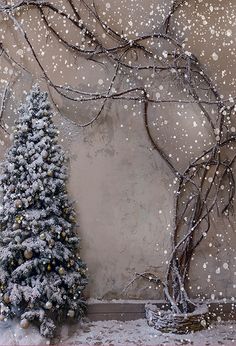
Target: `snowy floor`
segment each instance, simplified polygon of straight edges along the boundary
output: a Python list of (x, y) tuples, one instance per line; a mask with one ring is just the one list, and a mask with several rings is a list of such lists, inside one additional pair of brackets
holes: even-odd
[[(197, 346), (236, 345), (236, 322), (224, 322), (213, 324), (209, 330), (201, 331), (191, 335), (183, 335), (163, 334), (148, 326), (145, 319), (127, 322), (113, 321), (108, 321), (90, 322), (72, 326), (64, 325), (61, 329), (60, 334), (56, 340), (52, 344), (59, 346), (86, 345), (122, 345), (126, 346), (131, 345), (155, 345), (161, 346), (188, 345)], [(20, 329), (18, 322), (4, 322), (0, 324), (0, 346), (19, 346), (17, 345), (32, 346), (46, 345), (50, 342), (41, 337), (35, 327), (31, 327), (26, 330)]]
[(81, 325), (81, 329), (77, 331), (74, 335), (66, 336), (66, 326), (63, 332), (62, 329), (63, 336), (60, 341), (60, 345), (110, 345), (158, 345), (197, 345), (201, 346), (208, 345), (236, 345), (236, 322), (232, 323), (228, 322), (219, 324), (213, 324), (209, 330), (201, 331), (191, 335), (184, 335), (164, 334), (148, 326), (146, 320), (137, 320), (135, 321), (124, 322), (116, 321), (106, 321), (92, 322)]

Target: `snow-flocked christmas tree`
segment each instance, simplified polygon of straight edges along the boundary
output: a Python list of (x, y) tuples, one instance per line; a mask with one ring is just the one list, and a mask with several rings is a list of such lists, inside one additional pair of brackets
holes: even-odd
[(46, 337), (52, 337), (55, 329), (55, 321), (66, 316), (79, 318), (83, 315), (85, 304), (82, 293), (87, 283), (86, 264), (80, 259), (78, 246), (79, 240), (75, 231), (76, 225), (75, 212), (68, 198), (66, 190), (67, 171), (65, 165), (65, 156), (62, 149), (57, 143), (57, 131), (52, 120), (53, 114), (46, 93), (41, 92), (37, 84), (27, 97), (25, 103), (19, 110), (20, 115), (13, 134), (13, 144), (7, 154), (1, 178), (1, 185), (3, 197), (0, 213), (0, 282), (1, 320), (18, 316), (22, 319), (20, 323), (23, 328), (27, 328), (31, 320), (39, 323), (41, 334)]

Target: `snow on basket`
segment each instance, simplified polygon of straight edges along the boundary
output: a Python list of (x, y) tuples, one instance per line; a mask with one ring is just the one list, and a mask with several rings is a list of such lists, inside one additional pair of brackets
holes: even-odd
[(165, 311), (160, 309), (156, 306), (152, 304), (146, 304), (145, 307), (147, 321), (149, 325), (162, 332), (170, 332), (179, 334), (183, 334), (201, 330), (208, 327), (209, 323), (209, 314), (208, 307), (205, 305), (199, 306), (194, 312), (190, 313), (185, 313), (177, 314), (170, 310)]

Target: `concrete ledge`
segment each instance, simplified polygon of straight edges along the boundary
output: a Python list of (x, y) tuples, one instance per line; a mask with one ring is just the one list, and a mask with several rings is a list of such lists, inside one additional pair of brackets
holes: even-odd
[[(88, 312), (87, 316), (90, 321), (107, 320), (118, 320), (122, 321), (135, 320), (145, 318), (145, 304), (148, 303), (155, 304), (159, 307), (163, 309), (168, 309), (168, 305), (164, 301), (156, 300), (119, 300), (115, 301), (114, 300), (110, 301), (88, 301)], [(206, 301), (210, 311), (212, 318), (216, 319), (229, 320), (236, 320), (236, 303), (229, 301)]]

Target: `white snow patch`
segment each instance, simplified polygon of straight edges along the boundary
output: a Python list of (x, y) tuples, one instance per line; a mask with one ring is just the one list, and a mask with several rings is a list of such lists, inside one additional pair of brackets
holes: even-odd
[[(62, 334), (58, 340), (58, 344), (85, 345), (156, 345), (183, 345), (190, 344), (194, 346), (207, 344), (209, 346), (218, 344), (233, 345), (236, 338), (236, 323), (230, 322), (212, 324), (209, 329), (204, 330), (191, 334), (181, 335), (162, 333), (147, 325), (147, 321), (144, 319), (138, 319), (140, 320), (122, 322), (113, 320), (84, 323), (80, 324), (76, 330), (72, 335), (66, 330), (65, 336)], [(63, 334), (65, 331), (61, 330)]]
[[(190, 344), (193, 346), (205, 345), (212, 346), (217, 344), (230, 345), (234, 345), (236, 338), (236, 323), (232, 321), (213, 323), (208, 329), (188, 335), (179, 335), (168, 333), (162, 333), (147, 325), (147, 321), (143, 318), (138, 320), (125, 322), (112, 320), (104, 321), (77, 323), (79, 324), (71, 323), (65, 324), (59, 328), (58, 336), (50, 343), (58, 345), (136, 345), (158, 345), (162, 344), (169, 345), (177, 345)], [(28, 346), (36, 346), (49, 344), (48, 340), (40, 336), (37, 327), (31, 326), (27, 329), (21, 329), (17, 320), (12, 321), (11, 320), (4, 322), (0, 322), (0, 345), (13, 346), (23, 345)]]

